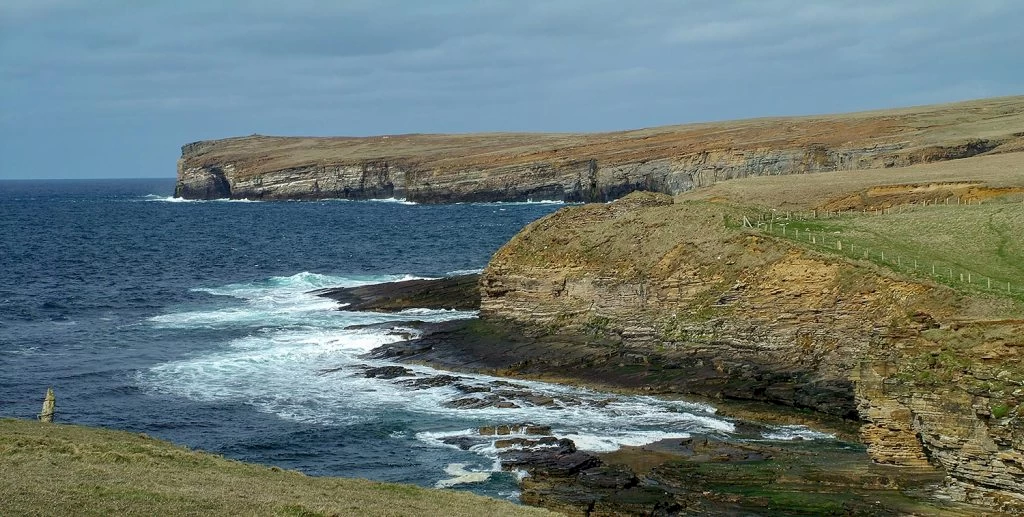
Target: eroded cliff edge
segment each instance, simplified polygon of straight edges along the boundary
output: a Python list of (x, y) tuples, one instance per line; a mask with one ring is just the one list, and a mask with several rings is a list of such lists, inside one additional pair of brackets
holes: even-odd
[[(481, 277), (483, 321), (507, 321), (535, 339), (533, 345), (516, 344), (507, 352), (520, 358), (511, 370), (557, 373), (566, 377), (613, 380), (631, 379), (655, 392), (696, 393), (709, 396), (774, 402), (862, 421), (861, 436), (875, 462), (912, 467), (934, 466), (946, 471), (945, 497), (1024, 514), (1024, 353), (1024, 311), (1018, 300), (981, 295), (965, 295), (943, 285), (902, 276), (868, 261), (851, 260), (749, 229), (740, 223), (751, 207), (635, 192), (612, 204), (566, 208), (529, 226), (497, 253)], [(936, 192), (927, 183), (904, 186), (905, 202), (918, 202)], [(574, 343), (543, 347), (545, 335), (590, 336)], [(997, 190), (962, 192), (964, 198), (1005, 192)], [(864, 209), (894, 206), (888, 198)], [(859, 199), (874, 203), (867, 189)]]
[(327, 198), (366, 199), (398, 197), (421, 203), (546, 200), (607, 201), (638, 190), (675, 194), (729, 179), (755, 176), (898, 167), (1024, 149), (1024, 97), (1008, 97), (951, 104), (841, 115), (766, 119), (672, 126), (602, 134), (528, 134), (400, 135), (360, 138), (332, 138), (252, 136), (197, 142), (183, 146), (174, 196), (192, 199), (322, 199)]

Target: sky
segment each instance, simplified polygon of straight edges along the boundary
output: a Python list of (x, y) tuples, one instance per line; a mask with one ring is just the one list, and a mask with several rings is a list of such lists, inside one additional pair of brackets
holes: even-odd
[(270, 1), (4, 0), (0, 2), (0, 179), (173, 177), (182, 143), (249, 134), (326, 136), (489, 131), (589, 132), (763, 116), (829, 113), (1024, 94), (1024, 2), (1017, 0), (629, 0), (405, 0)]

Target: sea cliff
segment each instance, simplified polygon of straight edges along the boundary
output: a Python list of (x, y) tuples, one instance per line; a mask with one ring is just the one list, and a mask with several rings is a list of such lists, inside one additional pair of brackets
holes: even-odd
[(410, 134), (359, 138), (337, 137), (275, 137), (258, 135), (197, 142), (183, 146), (177, 169), (176, 197), (192, 199), (351, 199), (402, 198), (421, 203), (547, 200), (578, 201), (608, 201), (638, 190), (674, 194), (736, 178), (899, 167), (1024, 149), (1024, 97), (1009, 97), (952, 104), (840, 115), (761, 119), (673, 126), (609, 133), (581, 134), (525, 134), (505, 133), (446, 135)]
[[(643, 387), (655, 393), (691, 393), (726, 399), (752, 400), (803, 408), (861, 423), (860, 437), (875, 463), (941, 470), (947, 478), (939, 496), (1016, 514), (1024, 512), (1024, 295), (1010, 286), (1006, 295), (961, 280), (916, 275), (894, 261), (836, 250), (837, 235), (855, 237), (854, 227), (871, 217), (894, 230), (884, 240), (908, 254), (910, 248), (896, 244), (932, 230), (919, 225), (905, 228), (898, 214), (913, 209), (927, 225), (945, 224), (954, 233), (957, 219), (989, 221), (1004, 243), (989, 250), (980, 230), (956, 236), (962, 246), (974, 247), (976, 260), (963, 266), (984, 269), (989, 254), (1010, 265), (1009, 276), (1019, 282), (1024, 216), (1019, 154), (893, 171), (900, 177), (918, 181), (887, 188), (888, 196), (877, 197), (877, 178), (856, 172), (805, 179), (799, 187), (792, 182), (731, 181), (735, 190), (749, 183), (744, 205), (736, 202), (738, 191), (722, 189), (675, 197), (653, 193), (633, 193), (613, 203), (566, 208), (527, 227), (496, 254), (482, 276), (482, 320), (513, 325), (535, 342), (509, 344), (508, 372), (543, 373)], [(820, 225), (825, 214), (847, 223), (843, 230), (806, 234), (806, 242), (781, 233), (781, 225), (797, 224), (791, 215), (764, 211), (782, 205), (807, 210), (808, 225)], [(840, 199), (860, 201), (839, 217), (826, 209)], [(958, 184), (935, 181), (956, 171), (975, 180)], [(800, 189), (831, 191), (827, 198), (803, 198)], [(750, 222), (777, 216), (778, 227)], [(557, 335), (579, 336), (573, 344), (550, 337)], [(485, 352), (491, 358), (503, 356), (498, 350)], [(949, 199), (963, 204), (949, 208)]]

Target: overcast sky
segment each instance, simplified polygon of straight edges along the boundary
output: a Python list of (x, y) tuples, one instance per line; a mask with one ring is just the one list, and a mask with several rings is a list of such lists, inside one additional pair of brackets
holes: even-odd
[(712, 0), (447, 0), (227, 1), (1, 0), (0, 5), (0, 178), (172, 177), (183, 142), (256, 133), (280, 135), (363, 135), (418, 132), (532, 131), (602, 131), (721, 119), (850, 111), (1024, 93), (1024, 0), (762, 0), (740, 1)]

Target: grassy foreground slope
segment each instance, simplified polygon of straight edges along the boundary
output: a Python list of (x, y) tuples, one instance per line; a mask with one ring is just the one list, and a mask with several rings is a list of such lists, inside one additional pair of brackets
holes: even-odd
[(511, 516), (516, 515), (551, 515), (546, 511), (465, 493), (354, 479), (308, 477), (301, 473), (228, 460), (215, 455), (190, 450), (138, 434), (70, 425), (57, 425), (2, 418), (0, 428), (0, 515), (274, 515), (297, 516), (337, 515), (467, 515)]

